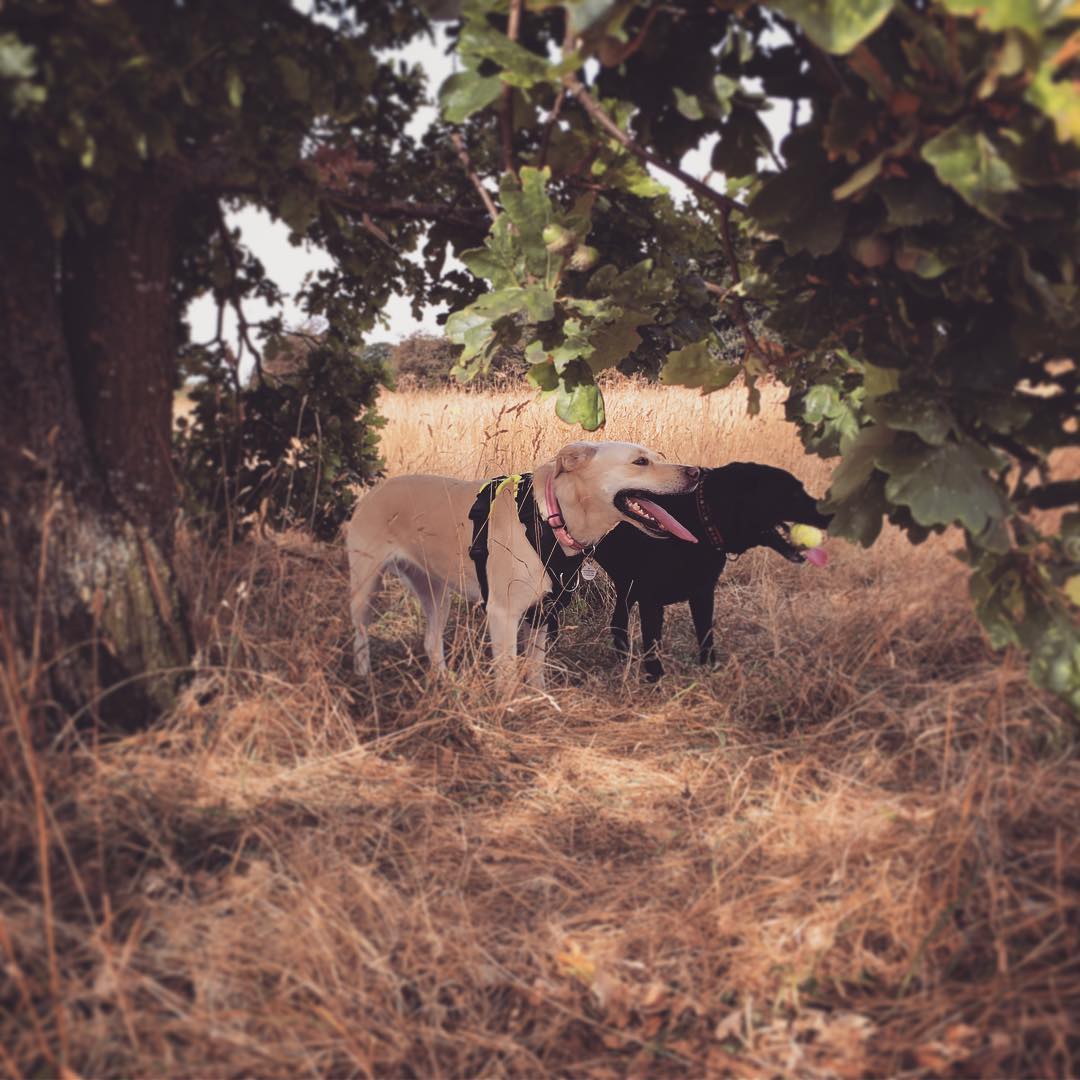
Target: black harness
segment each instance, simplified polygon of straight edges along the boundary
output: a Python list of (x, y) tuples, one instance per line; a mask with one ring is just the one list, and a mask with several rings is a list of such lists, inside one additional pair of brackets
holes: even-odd
[(489, 548), (488, 526), (496, 495), (509, 484), (514, 486), (519, 519), (524, 527), (527, 539), (538, 555), (553, 584), (553, 589), (538, 603), (530, 606), (523, 619), (535, 628), (545, 623), (550, 636), (557, 634), (559, 612), (568, 605), (579, 582), (579, 572), (586, 553), (565, 554), (551, 527), (542, 517), (532, 493), (532, 473), (518, 476), (500, 476), (489, 481), (480, 491), (469, 513), (473, 526), (473, 536), (469, 554), (474, 563), (483, 602), (486, 608), (489, 594), (487, 567)]

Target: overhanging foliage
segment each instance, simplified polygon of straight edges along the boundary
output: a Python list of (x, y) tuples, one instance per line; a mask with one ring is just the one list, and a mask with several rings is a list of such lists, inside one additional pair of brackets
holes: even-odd
[[(788, 413), (812, 451), (841, 459), (827, 502), (837, 534), (870, 545), (888, 518), (917, 542), (954, 524), (963, 530), (976, 608), (994, 643), (1028, 649), (1033, 679), (1080, 706), (1080, 515), (1037, 512), (1076, 506), (1077, 486), (1056, 481), (1063, 461), (1075, 470), (1080, 342), (1080, 67), (1080, 7), (952, 1), (918, 5), (897, 0), (780, 0), (769, 6), (530, 0), (468, 0), (458, 44), (466, 67), (442, 88), (445, 118), (499, 121), (504, 147), (499, 209), (485, 248), (466, 254), (466, 263), (491, 289), (451, 319), (450, 334), (466, 347), (458, 375), (468, 379), (507, 336), (528, 346), (531, 382), (554, 396), (558, 415), (593, 430), (605, 420), (596, 372), (623, 359), (652, 323), (688, 316), (698, 329), (669, 353), (662, 380), (713, 391), (742, 372), (750, 387), (766, 373), (789, 385)], [(642, 260), (589, 234), (596, 211), (626, 206), (664, 239)], [(679, 159), (705, 139), (714, 139), (711, 164), (728, 179), (723, 190), (681, 171)], [(792, 103), (790, 133), (774, 148), (759, 113), (784, 98)], [(694, 199), (676, 207), (644, 167), (648, 163), (686, 183)], [(744, 351), (738, 368), (720, 354), (719, 331), (732, 323), (743, 329)], [(705, 279), (694, 262), (705, 235), (723, 259)], [(705, 288), (707, 312), (686, 302), (689, 277)], [(755, 333), (752, 311), (767, 311), (767, 334)]]

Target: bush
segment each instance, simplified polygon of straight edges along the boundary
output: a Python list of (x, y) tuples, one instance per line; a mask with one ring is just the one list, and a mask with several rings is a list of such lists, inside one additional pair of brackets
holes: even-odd
[[(402, 390), (455, 385), (461, 384), (450, 372), (461, 352), (460, 346), (454, 345), (446, 336), (415, 332), (390, 349), (388, 365), (393, 374), (395, 387)], [(490, 371), (473, 381), (472, 385), (479, 387), (499, 386), (511, 380), (519, 382), (528, 366), (522, 349), (508, 348), (503, 350), (493, 359)]]
[(383, 423), (374, 410), (380, 384), (386, 383), (386, 371), (376, 355), (329, 334), (286, 333), (268, 345), (262, 371), (247, 385), (241, 385), (234, 362), (226, 353), (197, 350), (185, 357), (185, 366), (199, 377), (189, 394), (194, 408), (178, 421), (174, 443), (178, 474), (183, 484), (185, 510), (217, 531), (239, 536), (260, 521), (278, 528), (299, 525), (323, 540), (332, 539), (355, 505), (357, 487), (381, 475), (382, 464), (377, 452), (377, 430)]

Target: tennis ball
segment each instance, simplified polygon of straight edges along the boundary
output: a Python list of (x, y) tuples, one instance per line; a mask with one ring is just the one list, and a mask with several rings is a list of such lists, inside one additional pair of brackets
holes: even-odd
[(805, 524), (794, 524), (789, 532), (792, 543), (799, 547), (806, 548), (815, 548), (821, 545), (824, 540), (824, 534), (821, 529)]

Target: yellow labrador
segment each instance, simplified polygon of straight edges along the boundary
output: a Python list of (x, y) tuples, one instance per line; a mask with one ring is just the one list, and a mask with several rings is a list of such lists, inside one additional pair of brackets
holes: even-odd
[[(417, 595), (427, 620), (424, 647), (434, 671), (444, 669), (443, 635), (452, 592), (478, 602), (482, 595), (468, 550), (473, 537), (469, 513), (482, 483), (425, 475), (391, 478), (360, 501), (347, 530), (352, 619), (355, 629), (354, 661), (357, 674), (369, 674), (370, 660), (367, 626), (371, 613), (371, 598), (385, 570), (392, 569)], [(635, 444), (616, 442), (575, 442), (561, 449), (554, 460), (535, 468), (531, 496), (568, 556), (597, 542), (621, 521), (629, 521), (651, 536), (695, 541), (691, 534), (646, 496), (691, 491), (700, 477), (698, 468), (662, 463), (655, 452)], [(521, 524), (513, 492), (508, 489), (496, 495), (488, 522), (488, 629), (497, 670), (503, 682), (512, 674), (520, 624), (525, 613), (552, 589), (552, 582)], [(542, 687), (546, 633), (531, 627), (526, 644), (527, 679)]]

